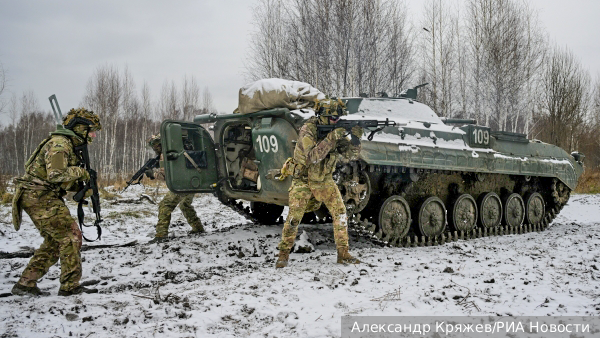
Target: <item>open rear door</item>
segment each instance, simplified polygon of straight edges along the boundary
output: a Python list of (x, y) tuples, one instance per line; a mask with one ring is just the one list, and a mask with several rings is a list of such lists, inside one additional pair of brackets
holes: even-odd
[(181, 121), (165, 120), (161, 125), (161, 141), (163, 152), (163, 163), (165, 171), (166, 183), (171, 192), (182, 193), (213, 192), (213, 186), (218, 180), (215, 146), (210, 134), (202, 127), (193, 123)]

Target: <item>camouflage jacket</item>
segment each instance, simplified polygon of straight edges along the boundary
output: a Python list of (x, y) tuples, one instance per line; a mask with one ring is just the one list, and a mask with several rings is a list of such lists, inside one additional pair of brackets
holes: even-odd
[(40, 144), (27, 161), (25, 165), (26, 174), (22, 177), (15, 180), (16, 186), (15, 193), (12, 203), (12, 220), (15, 230), (19, 230), (22, 219), (22, 207), (20, 201), (24, 190), (35, 190), (52, 191), (61, 198), (65, 190), (77, 191), (78, 187), (77, 181), (87, 176), (85, 169), (77, 166), (80, 162), (74, 151), (74, 146), (71, 139), (74, 138), (83, 141), (75, 134), (71, 130), (59, 129), (43, 141)]
[(86, 170), (78, 166), (80, 162), (74, 151), (74, 146), (71, 137), (78, 137), (69, 130), (62, 130), (59, 132), (53, 132), (50, 137), (43, 141), (29, 158), (25, 165), (26, 174), (22, 178), (18, 180), (22, 187), (26, 189), (59, 191), (61, 190), (76, 190), (78, 187), (75, 183), (82, 178), (86, 177)]
[(313, 117), (305, 122), (300, 131), (299, 138), (294, 151), (294, 161), (306, 168), (300, 178), (320, 182), (331, 177), (339, 159), (347, 161), (357, 159), (360, 151), (360, 146), (353, 146), (346, 137), (336, 141), (333, 137), (333, 133), (329, 133), (324, 139), (318, 140), (317, 135), (317, 118)]

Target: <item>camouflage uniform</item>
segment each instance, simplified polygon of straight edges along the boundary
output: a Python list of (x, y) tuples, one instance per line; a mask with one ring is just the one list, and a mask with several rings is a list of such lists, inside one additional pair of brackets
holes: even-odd
[[(192, 228), (192, 233), (198, 233), (205, 232), (201, 221), (198, 217), (192, 205), (195, 194), (179, 194), (169, 191), (161, 201), (159, 204), (159, 209), (158, 222), (156, 226), (156, 238), (164, 238), (168, 237), (168, 229), (170, 224), (172, 212), (178, 205), (188, 223)], [(148, 141), (149, 146), (155, 151), (157, 155), (160, 155), (162, 151), (160, 141), (160, 134), (156, 135), (153, 135)], [(164, 177), (162, 171), (160, 176)], [(165, 170), (161, 168), (159, 171)]]
[[(346, 132), (342, 129), (337, 129), (331, 132), (322, 140), (317, 140), (317, 125), (319, 118), (313, 117), (306, 121), (299, 133), (299, 139), (295, 147), (293, 160), (294, 164), (292, 184), (289, 191), (289, 212), (282, 233), (282, 238), (279, 244), (280, 256), (277, 267), (284, 267), (279, 264), (281, 260), (287, 262), (287, 258), (293, 246), (297, 233), (299, 224), (305, 212), (311, 212), (317, 210), (324, 203), (333, 219), (334, 238), (338, 252), (348, 252), (347, 214), (340, 191), (333, 180), (332, 175), (336, 167), (337, 160), (353, 160), (357, 158), (360, 150), (360, 145), (354, 146), (346, 138), (341, 136)], [(358, 130), (352, 132), (362, 134), (362, 129)]]
[[(79, 166), (80, 162), (74, 151), (74, 147), (83, 144), (86, 135), (73, 132), (82, 130), (78, 125), (73, 130), (65, 129), (59, 129), (42, 142), (30, 157), (25, 166), (26, 175), (16, 180), (16, 190), (13, 202), (13, 222), (15, 229), (19, 231), (21, 220), (21, 210), (25, 210), (44, 239), (43, 243), (35, 252), (16, 286), (39, 290), (36, 285), (37, 281), (46, 274), (51, 266), (57, 263), (61, 259), (60, 291), (70, 292), (78, 288), (82, 272), (80, 251), (82, 243), (82, 235), (75, 220), (71, 217), (70, 213), (62, 198), (68, 191), (77, 191), (80, 183), (89, 180), (89, 175), (85, 169)], [(84, 112), (93, 115), (95, 124), (90, 127), (94, 132), (102, 127), (94, 114), (83, 109), (70, 111), (65, 118), (66, 125), (69, 118)]]

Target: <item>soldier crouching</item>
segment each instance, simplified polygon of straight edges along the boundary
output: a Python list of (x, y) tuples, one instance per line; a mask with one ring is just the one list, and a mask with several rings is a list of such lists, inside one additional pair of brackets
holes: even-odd
[[(346, 132), (343, 128), (336, 128), (323, 139), (319, 140), (317, 136), (317, 124), (335, 124), (344, 113), (346, 108), (342, 100), (328, 99), (316, 103), (315, 110), (317, 116), (307, 120), (300, 130), (299, 138), (294, 151), (294, 157), (288, 160), (282, 169), (282, 173), (288, 173), (292, 175), (292, 184), (289, 194), (289, 212), (283, 229), (281, 241), (278, 246), (280, 251), (276, 264), (276, 268), (281, 268), (287, 266), (290, 252), (294, 244), (300, 222), (305, 212), (311, 212), (317, 210), (324, 203), (333, 219), (334, 237), (337, 249), (337, 263), (346, 264), (350, 263), (355, 264), (361, 262), (349, 254), (348, 231), (348, 223), (346, 211), (341, 194), (332, 177), (337, 161), (342, 158), (349, 160), (357, 159), (360, 149), (360, 144), (351, 144), (345, 136)], [(352, 129), (352, 134), (359, 140), (363, 133), (362, 128), (357, 126)]]
[[(163, 242), (168, 240), (168, 231), (171, 219), (171, 215), (174, 209), (179, 205), (179, 207), (192, 229), (192, 234), (205, 232), (201, 221), (198, 217), (195, 210), (192, 205), (195, 194), (190, 194), (174, 193), (169, 191), (161, 201), (159, 204), (159, 210), (158, 221), (156, 227), (156, 234), (154, 239), (150, 241), (150, 243)], [(162, 148), (160, 140), (160, 134), (152, 136), (148, 141), (148, 145), (154, 150), (157, 155), (161, 155), (162, 151)], [(162, 172), (158, 174), (164, 178), (164, 174)]]
[(25, 175), (16, 181), (16, 189), (13, 201), (13, 224), (18, 231), (21, 223), (21, 210), (25, 210), (44, 239), (43, 243), (35, 252), (19, 280), (12, 289), (12, 293), (18, 295), (45, 295), (37, 286), (37, 281), (47, 273), (50, 267), (60, 261), (61, 267), (59, 296), (66, 296), (83, 293), (94, 293), (99, 290), (85, 288), (79, 284), (82, 274), (82, 268), (80, 252), (82, 241), (82, 234), (65, 203), (63, 198), (67, 191), (77, 191), (80, 182), (87, 182), (90, 178), (89, 173), (81, 166), (82, 160), (76, 154), (74, 148), (91, 142), (101, 128), (98, 116), (92, 112), (81, 108), (71, 110), (63, 119), (64, 128), (54, 132), (40, 144), (25, 164)]

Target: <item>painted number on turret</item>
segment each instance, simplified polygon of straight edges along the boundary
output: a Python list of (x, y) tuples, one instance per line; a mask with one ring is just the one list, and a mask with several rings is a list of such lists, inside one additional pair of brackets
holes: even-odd
[(277, 139), (274, 135), (268, 136), (264, 135), (260, 136), (260, 134), (255, 141), (258, 143), (259, 151), (262, 152), (267, 153), (271, 152), (276, 153), (278, 150), (278, 144)]
[(474, 126), (470, 126), (470, 145), (474, 147), (488, 147), (490, 144), (490, 130), (488, 127)]

